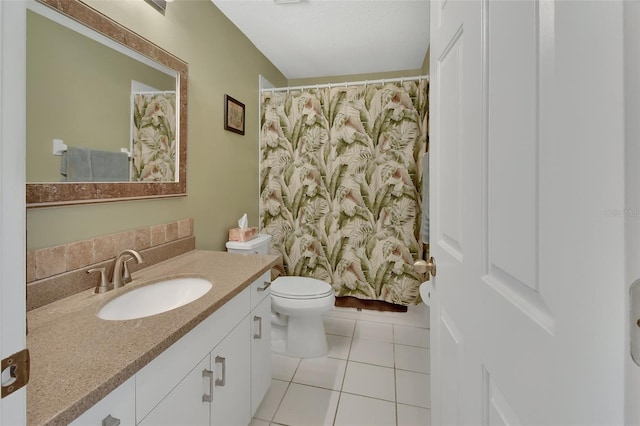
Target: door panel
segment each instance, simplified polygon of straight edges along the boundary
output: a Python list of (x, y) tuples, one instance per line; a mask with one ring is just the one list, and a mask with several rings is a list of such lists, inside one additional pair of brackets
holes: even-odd
[[(437, 260), (438, 273), (432, 294), (432, 424), (494, 424), (517, 425), (622, 424), (623, 339), (623, 222), (607, 221), (602, 213), (609, 206), (624, 205), (622, 107), (622, 4), (618, 2), (490, 1), (447, 1), (432, 1), (430, 183), (431, 253)], [(588, 57), (598, 46), (598, 61)]]
[(439, 394), (441, 399), (438, 403), (442, 410), (441, 419), (441, 424), (445, 425), (460, 424), (459, 413), (458, 408), (461, 404), (460, 385), (460, 377), (462, 354), (462, 337), (449, 316), (443, 308), (439, 316), (440, 323), (438, 329), (439, 334), (438, 341), (440, 343), (439, 350), (440, 368), (437, 372), (447, 379), (438, 382), (441, 387)]
[[(640, 169), (637, 162), (640, 157), (640, 122), (637, 118), (640, 114), (640, 28), (637, 24), (640, 19), (640, 2), (624, 2), (625, 46), (625, 76), (625, 92), (629, 95), (625, 98), (626, 114), (626, 140), (625, 155), (626, 161), (625, 174), (626, 203), (627, 213), (625, 217), (626, 241), (626, 262), (627, 286), (632, 285), (640, 276), (640, 219)], [(627, 346), (625, 351), (626, 401), (625, 408), (626, 412), (625, 419), (627, 425), (640, 425), (640, 366), (634, 362), (630, 355), (631, 347)], [(638, 309), (628, 320), (625, 334), (630, 335), (637, 334), (640, 330), (635, 321), (638, 317)], [(630, 299), (624, 306), (634, 306)]]
[(441, 90), (449, 95), (440, 98), (440, 103), (436, 106), (439, 112), (437, 116), (441, 121), (439, 129), (441, 139), (447, 141), (439, 150), (440, 183), (437, 194), (447, 200), (437, 204), (441, 208), (438, 216), (442, 218), (437, 229), (438, 243), (455, 258), (461, 261), (462, 257), (461, 201), (459, 144), (460, 140), (459, 130), (461, 107), (460, 102), (463, 95), (460, 91), (460, 81), (462, 74), (461, 64), (463, 44), (463, 38), (461, 33), (457, 33), (456, 38), (452, 40), (449, 46), (438, 61), (438, 73), (441, 77)]
[(549, 331), (553, 331), (554, 319), (539, 291), (538, 264), (539, 255), (538, 184), (539, 127), (540, 121), (538, 91), (540, 84), (539, 68), (545, 66), (539, 54), (540, 18), (538, 1), (520, 2), (484, 2), (486, 43), (484, 65), (487, 104), (484, 124), (486, 135), (483, 156), (487, 161), (484, 167), (487, 178), (483, 193), (487, 194), (487, 221), (482, 225), (486, 246), (483, 255), (486, 259), (484, 281), (525, 314)]
[(504, 395), (493, 380), (491, 374), (486, 370), (484, 370), (484, 390), (485, 400), (483, 405), (484, 409), (483, 414), (483, 426), (494, 425), (515, 426), (524, 424), (520, 420)]

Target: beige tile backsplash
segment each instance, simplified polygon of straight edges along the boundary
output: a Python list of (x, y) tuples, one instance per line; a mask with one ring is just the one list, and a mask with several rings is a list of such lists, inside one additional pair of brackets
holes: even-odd
[(146, 249), (192, 236), (193, 232), (193, 219), (184, 219), (175, 222), (147, 227), (98, 237), (89, 240), (79, 241), (57, 246), (40, 249), (27, 252), (27, 283), (31, 282), (85, 267), (114, 258), (120, 250), (134, 248), (138, 250)]

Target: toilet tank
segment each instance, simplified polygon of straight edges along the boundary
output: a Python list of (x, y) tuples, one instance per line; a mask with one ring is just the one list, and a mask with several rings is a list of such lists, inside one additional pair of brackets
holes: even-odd
[(228, 252), (238, 253), (253, 254), (269, 254), (271, 235), (263, 234), (259, 234), (256, 238), (244, 242), (236, 241), (229, 241), (225, 244)]

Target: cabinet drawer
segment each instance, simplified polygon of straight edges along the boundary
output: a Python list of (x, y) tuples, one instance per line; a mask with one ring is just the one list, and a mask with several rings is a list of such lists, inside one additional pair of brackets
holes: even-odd
[(136, 418), (138, 422), (146, 416), (192, 369), (199, 362), (246, 316), (250, 306), (250, 288), (248, 287), (220, 308), (209, 317), (184, 336), (136, 374)]
[(251, 291), (251, 309), (254, 309), (265, 297), (270, 296), (270, 290), (269, 286), (271, 281), (271, 271), (266, 271), (257, 279), (250, 285)]

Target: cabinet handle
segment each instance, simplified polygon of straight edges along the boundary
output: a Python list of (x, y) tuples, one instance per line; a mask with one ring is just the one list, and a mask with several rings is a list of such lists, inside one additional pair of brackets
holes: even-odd
[(257, 290), (258, 292), (262, 292), (267, 290), (270, 287), (271, 283), (272, 282), (265, 281), (263, 287), (258, 287)]
[(213, 388), (213, 379), (214, 373), (210, 370), (204, 369), (202, 373), (202, 377), (204, 378), (208, 378), (209, 380), (209, 394), (204, 393), (202, 397), (202, 402), (212, 402)]
[(254, 333), (253, 338), (256, 339), (261, 339), (262, 337), (262, 318), (259, 316), (254, 316), (253, 321), (254, 319), (254, 324), (257, 320), (258, 324), (258, 332), (256, 333)]
[(220, 379), (216, 379), (215, 382), (215, 386), (219, 386), (221, 387), (225, 386), (226, 378), (226, 357), (216, 356), (215, 361), (216, 364), (221, 364), (222, 366), (222, 378)]
[(102, 420), (102, 426), (119, 426), (121, 423), (120, 419), (114, 417), (109, 414), (109, 415)]

